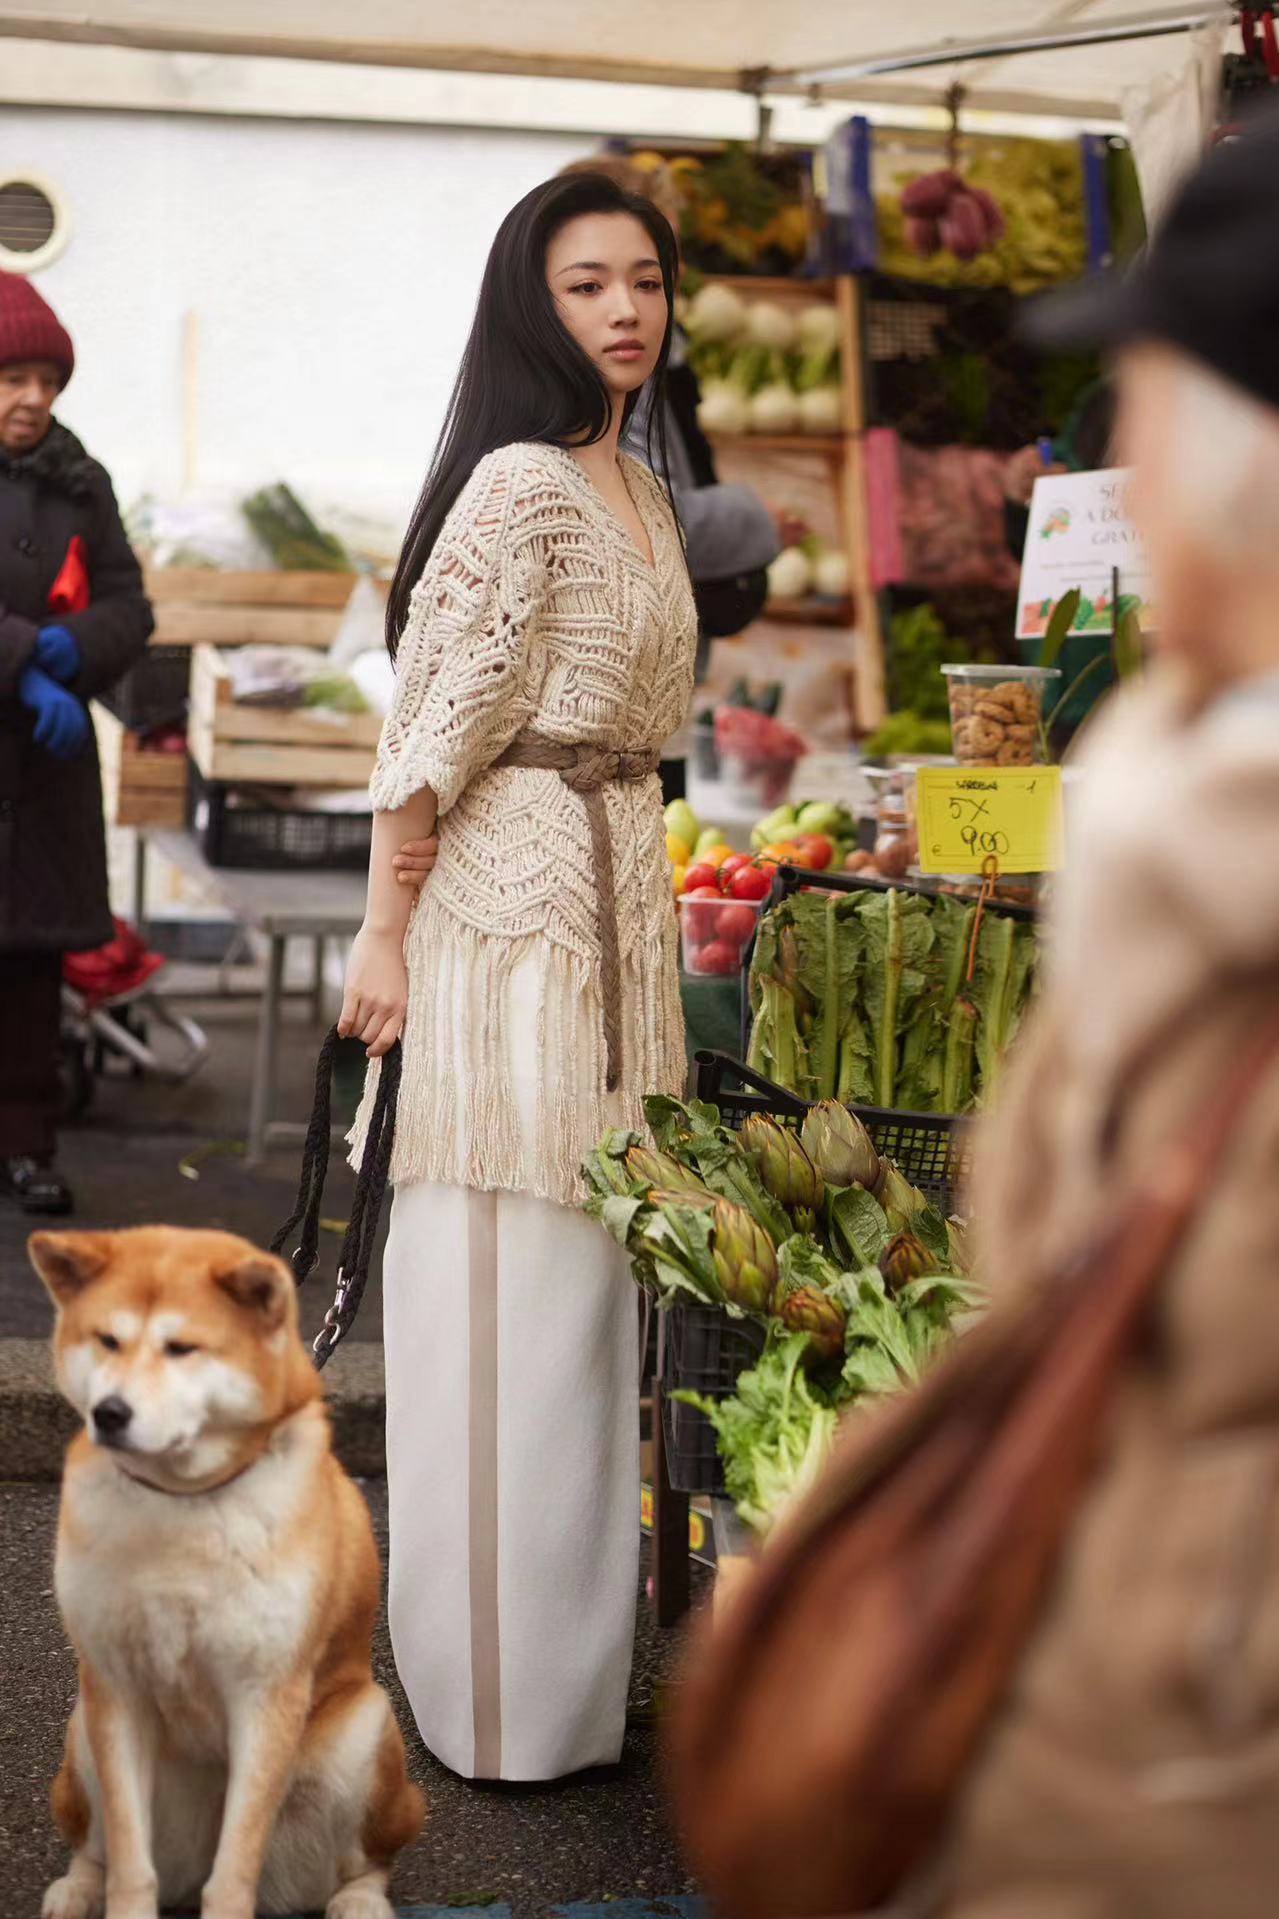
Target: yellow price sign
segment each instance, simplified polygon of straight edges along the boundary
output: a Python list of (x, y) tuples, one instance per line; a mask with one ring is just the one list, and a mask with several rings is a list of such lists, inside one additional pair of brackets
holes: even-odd
[(958, 766), (920, 768), (916, 775), (916, 813), (919, 843), (919, 867), (928, 874), (981, 874), (992, 856), (1002, 873), (1038, 873), (1050, 871), (1062, 864), (1063, 826), (1061, 776), (1059, 767), (989, 768)]

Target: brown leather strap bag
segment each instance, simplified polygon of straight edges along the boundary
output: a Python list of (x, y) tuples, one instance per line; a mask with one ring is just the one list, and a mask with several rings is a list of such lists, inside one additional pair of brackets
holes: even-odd
[(824, 1479), (787, 1519), (725, 1607), (695, 1630), (672, 1717), (669, 1756), (680, 1823), (690, 1860), (722, 1919), (815, 1919), (870, 1910), (892, 1896), (936, 1848), (958, 1787), (1004, 1696), (1035, 1623), (1096, 1453), (1110, 1396), (1167, 1269), (1210, 1188), (1244, 1107), (1279, 1054), (1279, 1020), (1252, 1042), (1183, 1139), (1082, 1257), (1047, 1278), (1022, 1308), (989, 1314), (915, 1390), (850, 1423)]

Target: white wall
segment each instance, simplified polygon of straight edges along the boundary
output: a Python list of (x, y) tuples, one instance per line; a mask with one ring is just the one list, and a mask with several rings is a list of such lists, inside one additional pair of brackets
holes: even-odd
[(66, 253), (34, 278), (75, 337), (79, 366), (59, 412), (109, 468), (126, 503), (144, 489), (172, 496), (183, 477), (183, 314), (198, 314), (197, 485), (242, 491), (283, 476), (309, 494), (403, 521), (424, 472), (466, 333), (487, 248), (502, 216), (527, 189), (597, 143), (575, 135), (8, 108), (0, 117), (0, 169), (29, 167), (52, 181), (67, 198), (74, 231)]

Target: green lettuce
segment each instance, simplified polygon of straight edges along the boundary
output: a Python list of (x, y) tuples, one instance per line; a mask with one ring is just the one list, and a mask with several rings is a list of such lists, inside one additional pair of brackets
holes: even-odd
[(837, 1426), (837, 1412), (826, 1396), (811, 1382), (802, 1367), (810, 1336), (800, 1332), (772, 1343), (756, 1365), (739, 1377), (734, 1395), (716, 1402), (687, 1392), (674, 1397), (698, 1408), (713, 1424), (724, 1465), (726, 1488), (744, 1522), (759, 1534), (768, 1532), (787, 1501), (803, 1493), (815, 1482), (831, 1451)]

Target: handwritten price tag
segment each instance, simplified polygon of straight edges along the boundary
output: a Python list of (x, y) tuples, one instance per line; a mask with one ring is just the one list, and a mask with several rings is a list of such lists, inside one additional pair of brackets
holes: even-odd
[(965, 767), (919, 769), (916, 776), (916, 807), (919, 841), (919, 866), (924, 872), (942, 874), (980, 874), (992, 854), (1002, 873), (1040, 873), (1055, 869), (1062, 863), (1063, 821), (1060, 768), (1041, 766), (1026, 769)]

